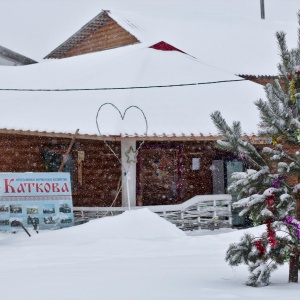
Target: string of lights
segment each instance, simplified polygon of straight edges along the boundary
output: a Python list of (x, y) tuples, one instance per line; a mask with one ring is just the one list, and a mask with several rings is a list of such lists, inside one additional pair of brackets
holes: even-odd
[(226, 83), (244, 81), (249, 80), (247, 79), (238, 79), (234, 80), (228, 80), (216, 81), (206, 82), (190, 83), (180, 84), (160, 85), (142, 86), (120, 87), (98, 88), (83, 88), (61, 89), (30, 89), (6, 88), (0, 88), (0, 91), (7, 91), (26, 92), (63, 92), (84, 91), (97, 91), (116, 90), (120, 90), (141, 89), (162, 88), (182, 87), (187, 86), (207, 85), (210, 84), (215, 84)]

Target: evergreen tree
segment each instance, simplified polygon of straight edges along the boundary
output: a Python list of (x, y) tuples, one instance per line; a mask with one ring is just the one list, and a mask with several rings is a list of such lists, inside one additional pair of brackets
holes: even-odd
[[(267, 101), (261, 99), (255, 102), (260, 114), (259, 135), (272, 138), (273, 146), (257, 149), (251, 144), (249, 139), (242, 137), (240, 122), (234, 122), (231, 128), (218, 111), (211, 114), (212, 120), (225, 139), (217, 141), (217, 147), (223, 150), (236, 153), (240, 159), (244, 161), (248, 169), (244, 172), (237, 172), (232, 175), (233, 182), (229, 188), (229, 192), (238, 195), (238, 201), (233, 204), (233, 208), (240, 209), (240, 216), (249, 215), (255, 224), (266, 224), (266, 232), (259, 236), (254, 236), (246, 233), (239, 242), (230, 245), (227, 251), (226, 258), (230, 265), (235, 266), (244, 263), (249, 266), (250, 276), (247, 284), (253, 286), (269, 285), (270, 273), (289, 258), (289, 282), (298, 282), (298, 275), (300, 248), (300, 117), (300, 27), (298, 33), (298, 47), (289, 51), (284, 32), (277, 32), (276, 35), (279, 47), (281, 60), (278, 66), (279, 78), (265, 87)], [(300, 26), (300, 10), (298, 16), (298, 22)]]

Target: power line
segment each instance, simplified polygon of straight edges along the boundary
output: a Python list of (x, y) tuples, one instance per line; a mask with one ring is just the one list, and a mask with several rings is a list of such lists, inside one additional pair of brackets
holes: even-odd
[(87, 88), (59, 89), (28, 89), (6, 88), (0, 88), (0, 91), (8, 91), (27, 92), (61, 92), (82, 91), (93, 91), (120, 90), (140, 89), (161, 88), (166, 88), (177, 87), (190, 86), (205, 85), (212, 84), (225, 83), (242, 81), (246, 81), (248, 79), (237, 79), (235, 80), (226, 80), (220, 81), (202, 82), (196, 83), (178, 84), (164, 85), (142, 86), (123, 87), (101, 88)]

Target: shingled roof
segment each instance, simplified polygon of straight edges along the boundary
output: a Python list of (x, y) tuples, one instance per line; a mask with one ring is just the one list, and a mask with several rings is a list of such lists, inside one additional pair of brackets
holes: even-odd
[(27, 57), (13, 51), (2, 46), (0, 46), (0, 56), (5, 58), (17, 64), (18, 65), (26, 65), (33, 64), (37, 63), (37, 62)]
[(79, 30), (45, 57), (45, 59), (54, 58), (63, 58), (105, 50), (139, 43), (139, 40), (125, 28), (116, 21), (108, 10), (104, 10), (86, 24)]

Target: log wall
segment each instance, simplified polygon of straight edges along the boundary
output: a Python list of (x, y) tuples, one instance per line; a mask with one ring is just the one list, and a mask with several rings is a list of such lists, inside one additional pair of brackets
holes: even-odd
[[(212, 174), (211, 170), (212, 160), (222, 157), (222, 153), (214, 148), (214, 142), (206, 141), (196, 141), (170, 142), (146, 142), (139, 155), (139, 161), (137, 165), (137, 197), (139, 205), (156, 205), (181, 203), (197, 195), (213, 194)], [(72, 174), (72, 187), (74, 206), (85, 206), (89, 207), (96, 206), (122, 206), (121, 192), (116, 198), (117, 191), (121, 184), (121, 166), (117, 158), (112, 154), (103, 141), (76, 139), (71, 152), (73, 169)], [(62, 156), (66, 151), (70, 143), (71, 139), (5, 134), (0, 134), (0, 172), (45, 172), (50, 170), (44, 155), (46, 151)], [(108, 142), (120, 159), (121, 153), (121, 142)], [(192, 170), (192, 158), (200, 158), (200, 170)], [(84, 151), (84, 159), (80, 166), (78, 162), (78, 155), (80, 151)]]
[[(115, 198), (116, 194), (116, 190), (121, 176), (121, 169), (118, 160), (109, 151), (102, 141), (80, 140), (76, 140), (71, 153), (73, 164), (73, 183), (72, 181), (74, 206), (110, 206)], [(71, 140), (58, 138), (48, 138), (37, 136), (29, 136), (2, 134), (0, 136), (0, 172), (47, 172), (47, 165), (43, 157), (44, 149), (53, 151), (62, 155), (66, 152)], [(82, 186), (78, 181), (78, 151), (84, 151), (85, 157), (82, 163)], [(120, 156), (120, 143), (109, 143), (115, 152)], [(121, 206), (121, 193), (117, 198), (114, 206)]]
[[(143, 147), (139, 156), (139, 160), (137, 168), (137, 193), (138, 205), (155, 205), (176, 204), (181, 203), (197, 195), (213, 194), (213, 185), (211, 168), (212, 160), (222, 156), (221, 152), (214, 148), (214, 142), (197, 141), (193, 142), (186, 142), (160, 142), (156, 143), (146, 142)], [(200, 158), (200, 170), (192, 170), (192, 158)], [(163, 165), (163, 159), (166, 159), (166, 166)]]
[(105, 50), (124, 46), (134, 44), (139, 42), (136, 38), (116, 23), (113, 19), (109, 18), (109, 20), (102, 26), (98, 29), (94, 31), (87, 37), (72, 48), (67, 52), (59, 57), (55, 58), (64, 58), (84, 54)]

